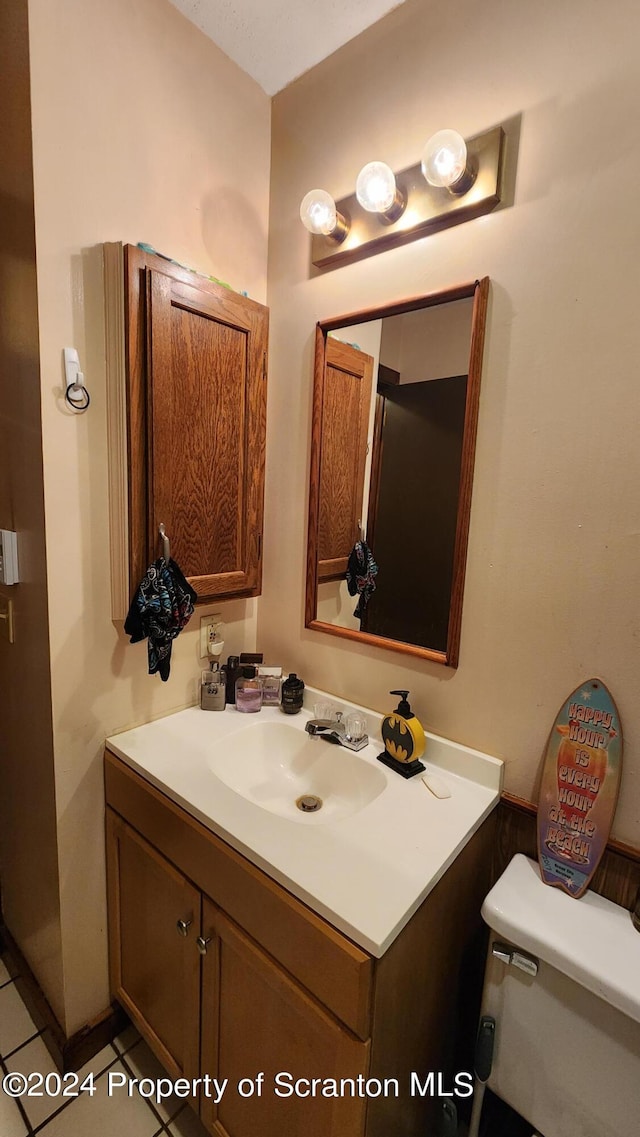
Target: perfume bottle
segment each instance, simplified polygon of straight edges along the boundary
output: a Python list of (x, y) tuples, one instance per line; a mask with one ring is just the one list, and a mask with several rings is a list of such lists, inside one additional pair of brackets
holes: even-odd
[(287, 679), (283, 682), (281, 692), (281, 709), (283, 713), (290, 714), (297, 714), (302, 708), (303, 704), (304, 682), (298, 678), (297, 673), (290, 673)]
[(224, 710), (226, 703), (226, 676), (224, 670), (219, 667), (217, 661), (212, 661), (210, 669), (202, 671), (200, 705), (202, 710)]
[(258, 676), (261, 680), (262, 684), (262, 698), (263, 706), (267, 706), (276, 707), (280, 705), (282, 680), (282, 668), (274, 666), (258, 666)]
[(262, 686), (261, 681), (256, 675), (256, 666), (244, 666), (240, 677), (236, 680), (235, 693), (236, 710), (245, 713), (254, 713), (261, 710), (262, 702)]

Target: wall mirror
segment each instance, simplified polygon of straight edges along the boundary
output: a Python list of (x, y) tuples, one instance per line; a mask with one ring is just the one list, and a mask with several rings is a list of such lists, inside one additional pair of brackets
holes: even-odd
[[(321, 322), (316, 329), (307, 562), (306, 627), (391, 649), (456, 667), (458, 660), (479, 398), (489, 279), (485, 278), (449, 290)], [(350, 594), (347, 573), (353, 581), (354, 547), (364, 540), (375, 563), (374, 590)]]

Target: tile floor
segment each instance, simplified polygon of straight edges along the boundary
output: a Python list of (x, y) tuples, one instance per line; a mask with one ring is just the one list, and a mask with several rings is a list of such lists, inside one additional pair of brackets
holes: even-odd
[[(181, 1099), (173, 1098), (157, 1105), (139, 1096), (136, 1091), (129, 1097), (125, 1088), (117, 1088), (109, 1097), (107, 1071), (126, 1074), (127, 1078), (158, 1078), (167, 1076), (134, 1027), (130, 1027), (78, 1072), (81, 1082), (91, 1071), (94, 1075), (95, 1092), (91, 1097), (87, 1092), (66, 1100), (60, 1097), (25, 1097), (14, 1100), (0, 1089), (0, 1137), (31, 1137), (35, 1134), (50, 1137), (153, 1137), (161, 1135), (176, 1137), (206, 1137), (206, 1132), (193, 1112)], [(0, 1081), (8, 1074), (56, 1074), (56, 1068), (42, 1038), (23, 1003), (8, 967), (0, 959)]]

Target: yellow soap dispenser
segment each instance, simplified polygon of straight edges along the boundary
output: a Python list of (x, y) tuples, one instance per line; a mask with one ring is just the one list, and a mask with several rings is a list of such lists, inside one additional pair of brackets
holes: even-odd
[(425, 750), (426, 740), (423, 726), (412, 711), (408, 700), (409, 690), (393, 690), (390, 694), (402, 696), (400, 702), (395, 711), (383, 718), (381, 729), (381, 734), (386, 750), (378, 756), (378, 760), (407, 779), (412, 777), (425, 770), (425, 766), (419, 761)]

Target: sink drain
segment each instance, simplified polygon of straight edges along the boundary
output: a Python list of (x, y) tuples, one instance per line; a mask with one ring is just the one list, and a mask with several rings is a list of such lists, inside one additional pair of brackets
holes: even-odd
[(297, 808), (303, 812), (315, 812), (322, 808), (322, 799), (315, 795), (303, 795), (296, 800)]

